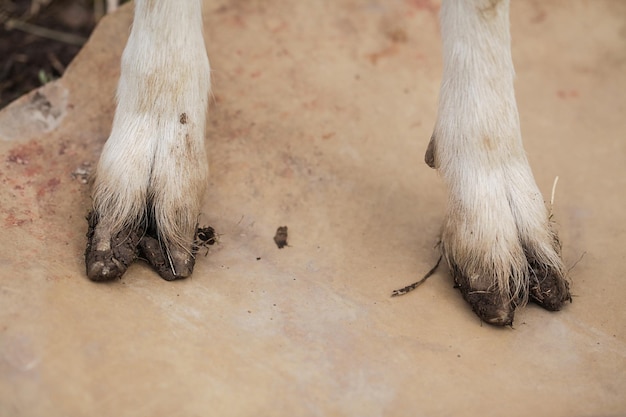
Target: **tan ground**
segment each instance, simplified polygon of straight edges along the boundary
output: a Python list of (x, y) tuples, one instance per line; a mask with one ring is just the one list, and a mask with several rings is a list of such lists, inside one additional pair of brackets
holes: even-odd
[[(120, 57), (132, 16), (128, 7), (105, 19), (63, 79), (25, 97), (0, 112), (0, 416), (626, 416), (626, 282), (623, 278), (626, 236), (626, 4), (622, 1), (515, 1), (511, 7), (519, 105), (525, 142), (540, 187), (548, 199), (555, 175), (560, 177), (554, 209), (571, 274), (574, 303), (555, 314), (530, 306), (518, 312), (513, 330), (483, 326), (463, 301), (444, 267), (415, 293), (391, 299), (390, 291), (419, 279), (437, 260), (435, 246), (446, 200), (441, 180), (422, 161), (434, 121), (441, 64), (436, 5), (426, 0), (206, 1), (204, 20), (215, 89), (208, 122), (211, 175), (203, 223), (215, 226), (221, 243), (199, 258), (193, 278), (175, 283), (164, 282), (144, 264), (135, 264), (119, 283), (95, 284), (85, 279), (83, 260), (89, 193), (79, 174), (93, 167), (110, 130)], [(279, 225), (288, 225), (290, 246), (279, 251), (271, 238)]]

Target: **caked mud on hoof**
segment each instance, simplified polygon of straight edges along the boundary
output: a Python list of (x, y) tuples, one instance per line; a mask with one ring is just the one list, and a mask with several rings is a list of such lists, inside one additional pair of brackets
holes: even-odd
[(194, 245), (188, 250), (176, 247), (168, 249), (156, 236), (152, 230), (147, 230), (143, 223), (133, 228), (126, 229), (118, 233), (113, 237), (103, 225), (99, 225), (98, 216), (93, 212), (88, 215), (88, 222), (87, 245), (85, 255), (86, 269), (88, 277), (93, 281), (107, 281), (120, 278), (137, 258), (141, 258), (147, 261), (163, 279), (170, 281), (185, 278), (191, 275), (194, 270), (196, 246)]
[(507, 298), (502, 296), (497, 290), (480, 290), (472, 289), (469, 284), (469, 280), (456, 268), (450, 268), (457, 287), (461, 292), (465, 300), (469, 303), (473, 310), (481, 320), (489, 324), (499, 326), (511, 326), (513, 322), (515, 310), (515, 304)]
[(569, 290), (569, 283), (563, 278), (559, 272), (533, 262), (530, 263), (530, 273), (529, 294), (530, 300), (534, 302), (547, 310), (554, 311), (559, 311), (567, 300), (571, 303), (572, 299)]
[(550, 267), (544, 264), (529, 260), (528, 269), (524, 279), (525, 284), (517, 297), (504, 295), (496, 288), (484, 290), (478, 290), (471, 287), (469, 280), (452, 261), (448, 259), (449, 266), (457, 287), (461, 292), (464, 298), (471, 306), (480, 319), (489, 324), (503, 326), (512, 325), (516, 307), (525, 304), (527, 295), (530, 300), (547, 310), (554, 311), (560, 310), (567, 301), (571, 302), (572, 300), (569, 290), (569, 285), (560, 269)]
[(143, 229), (139, 227), (123, 230), (113, 236), (102, 226), (98, 224), (99, 220), (97, 215), (92, 212), (87, 216), (88, 224), (87, 243), (85, 255), (87, 277), (94, 281), (106, 281), (119, 278), (125, 273), (127, 269), (138, 256), (138, 251), (137, 247), (144, 233)]
[(165, 246), (161, 244), (157, 238), (149, 234), (142, 238), (139, 244), (140, 254), (156, 271), (164, 280), (171, 281), (186, 278), (192, 274), (195, 263), (195, 250), (192, 252), (188, 252), (183, 249), (172, 249), (168, 250)]

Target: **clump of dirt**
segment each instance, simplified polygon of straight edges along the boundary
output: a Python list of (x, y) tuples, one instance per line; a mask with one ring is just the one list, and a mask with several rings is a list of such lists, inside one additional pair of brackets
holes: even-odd
[(278, 248), (281, 249), (286, 246), (288, 246), (288, 241), (287, 243), (288, 235), (288, 227), (286, 226), (279, 226), (274, 237), (274, 240)]
[(196, 234), (196, 245), (199, 247), (205, 247), (208, 245), (213, 245), (217, 242), (218, 236), (215, 231), (213, 227), (209, 226), (205, 227), (198, 227)]

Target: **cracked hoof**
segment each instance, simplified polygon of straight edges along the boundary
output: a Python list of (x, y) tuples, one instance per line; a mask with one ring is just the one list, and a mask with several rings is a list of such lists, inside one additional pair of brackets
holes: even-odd
[(138, 254), (137, 246), (142, 237), (143, 232), (139, 227), (134, 229), (127, 229), (120, 232), (113, 236), (102, 226), (98, 224), (98, 216), (94, 213), (89, 213), (88, 218), (89, 226), (87, 236), (87, 245), (85, 255), (87, 277), (93, 281), (107, 281), (119, 278), (124, 274), (129, 266), (136, 258)]

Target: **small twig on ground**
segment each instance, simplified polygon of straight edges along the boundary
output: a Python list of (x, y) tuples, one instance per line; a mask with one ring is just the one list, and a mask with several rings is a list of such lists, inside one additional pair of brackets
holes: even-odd
[(47, 52), (47, 56), (50, 63), (53, 68), (62, 76), (65, 71), (65, 67), (60, 61), (56, 55), (52, 52)]
[(557, 175), (554, 180), (551, 195), (550, 206), (552, 207), (554, 204), (556, 188), (558, 183), (559, 178)]
[(442, 256), (440, 256), (435, 266), (429, 271), (426, 274), (423, 278), (416, 282), (400, 289), (394, 290), (391, 295), (393, 297), (404, 295), (414, 290), (422, 284), (431, 276), (435, 273), (442, 259)]
[(86, 38), (76, 35), (42, 27), (15, 19), (9, 19), (5, 24), (5, 30), (11, 30), (16, 29), (41, 37), (73, 45), (82, 46), (87, 40)]

